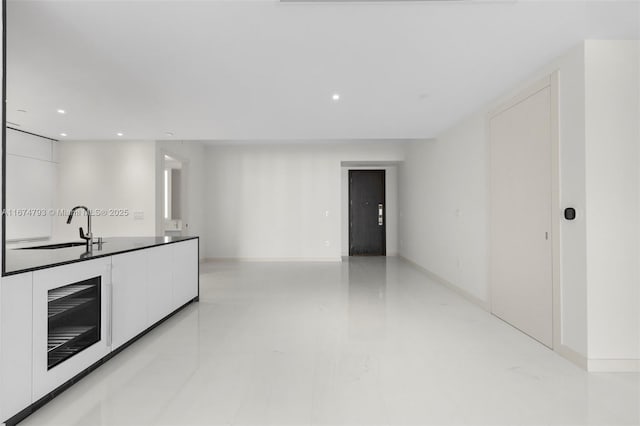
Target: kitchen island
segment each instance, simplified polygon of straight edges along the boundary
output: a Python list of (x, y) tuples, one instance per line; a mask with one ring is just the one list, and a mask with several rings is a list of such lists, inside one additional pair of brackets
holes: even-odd
[(90, 250), (84, 245), (51, 249), (9, 249), (4, 254), (5, 273), (0, 282), (0, 420), (12, 425), (25, 417), (176, 312), (199, 298), (199, 237), (115, 237), (105, 239)]

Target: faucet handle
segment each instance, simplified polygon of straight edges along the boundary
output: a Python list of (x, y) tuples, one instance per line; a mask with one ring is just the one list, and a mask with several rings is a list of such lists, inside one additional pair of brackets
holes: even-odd
[(82, 227), (79, 227), (79, 234), (81, 239), (88, 240), (90, 239), (90, 237), (85, 235)]

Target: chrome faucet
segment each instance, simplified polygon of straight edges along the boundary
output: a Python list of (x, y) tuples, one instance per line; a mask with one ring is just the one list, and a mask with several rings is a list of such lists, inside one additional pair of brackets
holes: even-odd
[(92, 250), (93, 240), (93, 235), (91, 229), (91, 212), (87, 207), (83, 206), (75, 206), (71, 211), (67, 220), (67, 224), (71, 224), (75, 211), (79, 209), (83, 209), (86, 211), (87, 219), (87, 227), (88, 229), (86, 235), (81, 226), (79, 229), (80, 238), (85, 240), (87, 245), (87, 249), (88, 251)]

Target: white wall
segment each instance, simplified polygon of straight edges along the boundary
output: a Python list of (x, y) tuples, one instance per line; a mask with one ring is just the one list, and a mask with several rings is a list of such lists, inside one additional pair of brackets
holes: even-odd
[(582, 356), (587, 356), (587, 288), (586, 273), (587, 269), (586, 250), (586, 214), (585, 163), (585, 83), (584, 44), (571, 51), (559, 61), (559, 160), (560, 208), (572, 207), (576, 209), (577, 215), (574, 221), (561, 220), (560, 225), (561, 301), (561, 343)]
[(206, 254), (205, 224), (205, 220), (208, 220), (205, 211), (205, 148), (202, 143), (193, 141), (186, 142), (176, 141), (156, 141), (156, 234), (164, 236), (163, 199), (163, 186), (164, 154), (169, 155), (180, 160), (183, 164), (182, 187), (183, 206), (186, 210), (182, 212), (183, 230), (182, 235), (200, 236), (200, 258), (204, 258)]
[(341, 214), (342, 218), (341, 229), (342, 240), (341, 238), (342, 256), (349, 256), (349, 181), (348, 183), (349, 170), (362, 170), (366, 169), (381, 170), (385, 170), (385, 188), (386, 254), (388, 256), (398, 256), (398, 165), (386, 166), (382, 165), (352, 166), (347, 166), (343, 165), (341, 173)]
[[(63, 141), (59, 143), (58, 197), (57, 208), (70, 209), (77, 205), (84, 205), (93, 210), (129, 209), (129, 216), (117, 216), (105, 215), (92, 217), (92, 225), (94, 236), (110, 237), (115, 236), (154, 236), (156, 231), (155, 220), (155, 145), (153, 141)], [(62, 241), (78, 240), (78, 229), (81, 225), (86, 230), (86, 221), (84, 217), (76, 217), (70, 225), (66, 225), (66, 217), (54, 217), (54, 239)], [(145, 216), (141, 219), (135, 218), (135, 212), (140, 212)]]
[(484, 139), (484, 116), (480, 113), (435, 140), (413, 142), (408, 147), (405, 163), (400, 172), (400, 251), (401, 255), (457, 286), (465, 292), (482, 301), (488, 301), (487, 266), (487, 200), (486, 147)]
[(640, 313), (640, 268), (638, 260), (640, 256), (640, 203), (639, 168), (640, 135), (638, 124), (640, 117), (640, 101), (638, 95), (640, 88), (640, 41), (587, 41), (586, 46), (586, 167), (587, 198), (588, 330), (589, 360), (626, 359), (640, 359), (640, 330), (638, 320)]
[(561, 207), (570, 206), (577, 208), (578, 218), (572, 222), (563, 221), (560, 229), (562, 268), (561, 288), (563, 293), (561, 302), (563, 315), (561, 342), (574, 351), (585, 356), (587, 352), (586, 325), (586, 250), (584, 159), (584, 46), (580, 45), (552, 63), (533, 74), (529, 79), (433, 140), (415, 142), (409, 146), (404, 166), (400, 170), (400, 254), (451, 283), (486, 306), (489, 302), (488, 261), (488, 142), (486, 126), (486, 115), (500, 104), (507, 101), (534, 82), (557, 70), (559, 74), (560, 160), (561, 175), (560, 179)]
[(403, 161), (402, 142), (289, 143), (285, 144), (264, 142), (235, 145), (215, 145), (207, 147), (206, 195), (206, 209), (208, 216), (206, 224), (207, 258), (339, 260), (342, 253), (341, 162), (346, 161)]

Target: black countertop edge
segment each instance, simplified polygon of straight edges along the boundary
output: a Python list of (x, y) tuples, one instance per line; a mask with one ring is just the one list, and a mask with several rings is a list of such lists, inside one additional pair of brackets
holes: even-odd
[[(195, 239), (199, 240), (199, 236), (186, 236), (184, 237), (170, 237), (173, 238), (179, 238), (174, 241), (158, 242), (139, 247), (135, 247), (106, 253), (93, 255), (85, 258), (78, 258), (31, 267), (3, 272), (1, 276), (3, 277), (21, 274), (55, 267), (107, 257), (151, 248), (165, 245), (178, 243)], [(112, 239), (125, 238), (136, 238), (134, 237), (113, 237), (111, 238), (105, 238), (105, 243)], [(138, 237), (142, 239), (155, 237)]]

